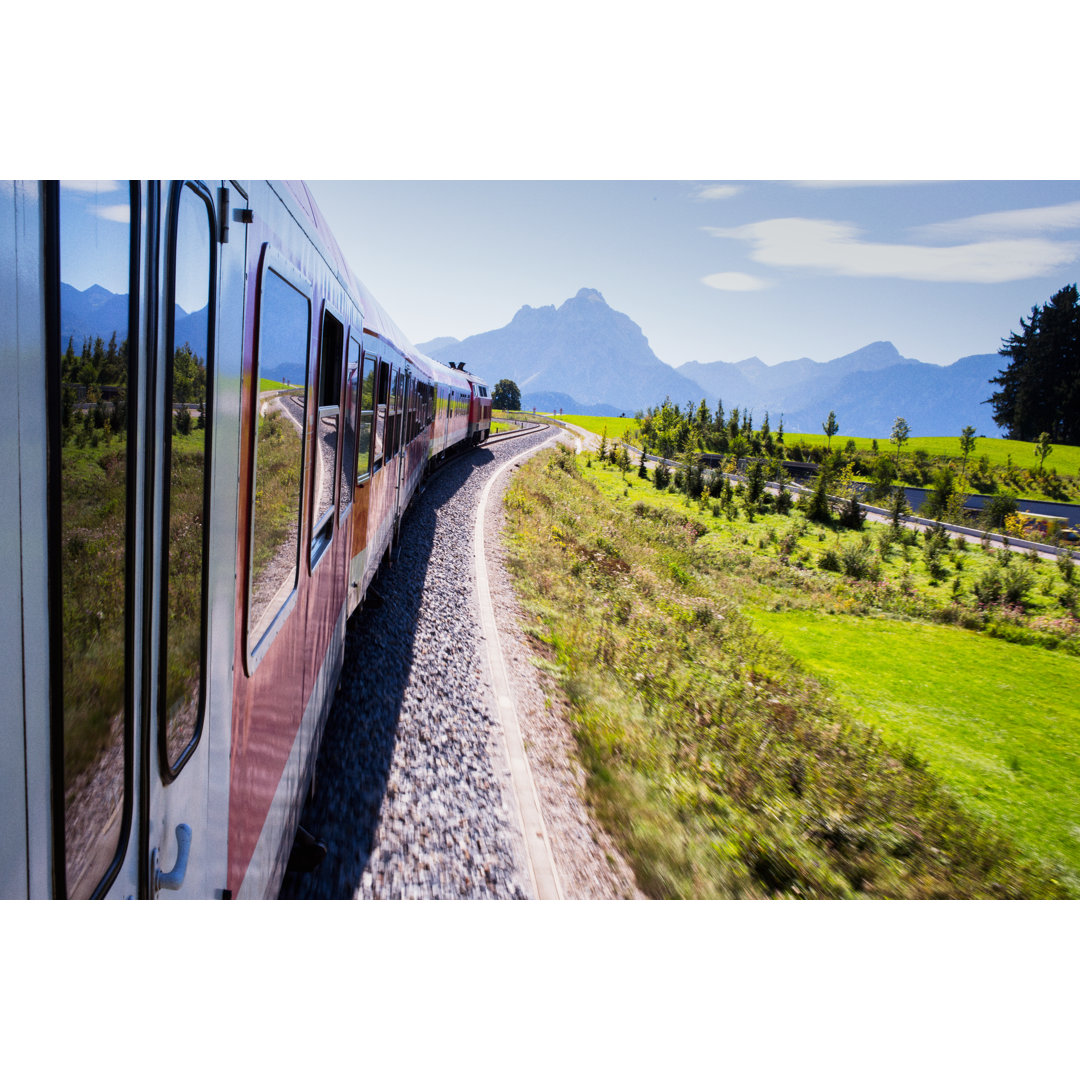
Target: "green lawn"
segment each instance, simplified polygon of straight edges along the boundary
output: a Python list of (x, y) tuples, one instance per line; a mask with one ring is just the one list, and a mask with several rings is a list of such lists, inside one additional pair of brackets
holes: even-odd
[[(1035, 454), (1035, 443), (979, 436), (969, 460), (973, 464), (981, 455), (986, 455), (991, 465), (1006, 466), (1010, 463), (1020, 468), (1031, 469), (1037, 467), (1039, 460)], [(912, 437), (903, 446), (902, 455), (909, 455), (917, 449), (925, 450), (931, 457), (943, 456), (961, 459), (958, 432), (956, 436)], [(1055, 445), (1045, 464), (1047, 469), (1056, 468), (1059, 474), (1080, 475), (1080, 447)], [(803, 434), (785, 432), (785, 443), (791, 447), (802, 441), (812, 446), (826, 445), (826, 437), (822, 432)], [(895, 454), (895, 448), (886, 434), (877, 438), (880, 452)], [(857, 450), (868, 451), (872, 449), (872, 437), (852, 437)], [(849, 437), (842, 432), (833, 437), (833, 446), (845, 447)]]
[(599, 436), (604, 436), (605, 430), (608, 440), (621, 438), (629, 430), (637, 428), (637, 421), (632, 417), (603, 417), (580, 415), (567, 415), (556, 418), (562, 421), (582, 428)]
[(282, 382), (263, 378), (259, 378), (259, 393), (285, 389), (290, 385)]
[(1028, 853), (1063, 867), (1074, 892), (1080, 883), (1080, 709), (1075, 692), (1080, 683), (1080, 658), (992, 639), (953, 627), (795, 611), (749, 610), (756, 625), (771, 632), (808, 671), (828, 682), (836, 696), (861, 719), (880, 728), (891, 740), (910, 745), (970, 812), (998, 822)]
[[(979, 436), (969, 461), (972, 465), (985, 454), (991, 465), (1004, 467), (1010, 464), (1023, 469), (1035, 469), (1038, 464), (1034, 443)], [(600, 435), (606, 430), (609, 439), (620, 437), (636, 428), (637, 422), (631, 417), (604, 417), (577, 415), (568, 415), (557, 418)], [(950, 436), (912, 437), (903, 445), (902, 454), (906, 456), (920, 448), (932, 457), (961, 458), (958, 433)], [(1054, 468), (1062, 475), (1080, 475), (1080, 447), (1055, 445), (1045, 463), (1047, 469)], [(785, 432), (784, 441), (790, 447), (802, 441), (811, 446), (826, 445), (827, 439), (823, 432), (813, 433)], [(845, 447), (850, 437), (859, 451), (872, 451), (873, 437), (849, 436), (842, 431), (833, 438), (833, 446)], [(877, 438), (879, 452), (896, 453), (885, 432)]]

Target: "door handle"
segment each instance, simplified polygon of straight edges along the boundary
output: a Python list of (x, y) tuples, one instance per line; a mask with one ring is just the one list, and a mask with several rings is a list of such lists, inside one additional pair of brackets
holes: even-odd
[(175, 831), (178, 847), (176, 861), (171, 871), (163, 872), (160, 865), (160, 849), (154, 848), (152, 856), (152, 894), (155, 898), (162, 889), (179, 890), (183, 883), (186, 872), (192, 837), (191, 827), (186, 824), (178, 824)]

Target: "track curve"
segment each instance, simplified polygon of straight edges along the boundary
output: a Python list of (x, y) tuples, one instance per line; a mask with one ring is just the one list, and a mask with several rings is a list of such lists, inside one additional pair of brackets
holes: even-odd
[(556, 433), (543, 427), (486, 444), (443, 465), (410, 507), (392, 565), (378, 581), (372, 601), (356, 614), (347, 631), (343, 671), (322, 742), (314, 794), (305, 810), (302, 826), (327, 845), (327, 856), (315, 871), (285, 876), (280, 898), (529, 898), (542, 893), (534, 883), (538, 876), (522, 834), (521, 818), (496, 701), (488, 675), (491, 667), (480, 622), (473, 557), (474, 525), (485, 485), (503, 465), (549, 441)]

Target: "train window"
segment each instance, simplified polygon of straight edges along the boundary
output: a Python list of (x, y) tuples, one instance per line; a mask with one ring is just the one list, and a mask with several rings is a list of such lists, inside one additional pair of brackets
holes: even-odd
[(310, 559), (312, 567), (330, 542), (333, 524), (334, 492), (337, 468), (337, 447), (340, 410), (340, 394), (344, 329), (342, 323), (328, 311), (324, 310), (318, 385), (316, 451), (314, 461), (314, 524), (312, 530)]
[(269, 391), (259, 394), (254, 460), (254, 477), (249, 555), (249, 648), (253, 653), (292, 596), (297, 583), (303, 470), (303, 434), (306, 420), (306, 378), (310, 333), (310, 300), (297, 286), (269, 266), (264, 274), (260, 296), (256, 379), (299, 380), (288, 392)]
[(393, 432), (390, 444), (392, 451), (395, 455), (400, 451), (404, 432), (405, 383), (406, 379), (405, 373), (401, 368), (397, 368), (394, 375), (392, 407), (393, 425)]
[(405, 440), (407, 444), (411, 444), (417, 435), (416, 419), (415, 382), (411, 372), (407, 377), (407, 389), (406, 393), (407, 407), (407, 423), (406, 428), (407, 432)]
[(375, 377), (377, 361), (364, 352), (361, 364), (360, 389), (360, 409), (357, 439), (357, 475), (356, 480), (358, 484), (367, 478), (372, 468), (372, 444)]
[(214, 235), (214, 203), (209, 193), (191, 184), (177, 184), (172, 185), (168, 218), (169, 273), (166, 311), (171, 327), (164, 374), (163, 476), (164, 480), (160, 614), (162, 672), (158, 688), (159, 754), (164, 778), (174, 778), (192, 752), (201, 731), (204, 700), (206, 585), (210, 475), (210, 432), (208, 424), (212, 366), (213, 295), (216, 249), (210, 238)]
[(356, 421), (361, 361), (360, 345), (350, 333), (348, 344), (345, 390), (345, 399), (342, 412), (342, 424), (343, 430), (340, 481), (340, 500), (342, 517), (352, 503), (357, 459)]
[(390, 388), (390, 365), (384, 361), (376, 360), (374, 423), (374, 446), (372, 464), (372, 472), (378, 471), (387, 455), (388, 411)]
[(47, 188), (47, 214), (55, 226), (48, 253), (59, 298), (59, 323), (49, 344), (50, 468), (55, 460), (59, 472), (50, 475), (50, 575), (53, 585), (52, 679), (54, 688), (55, 891), (58, 896), (86, 898), (102, 894), (117, 873), (130, 832), (132, 776), (131, 744), (132, 632), (134, 584), (133, 529), (135, 457), (132, 410), (138, 400), (131, 297), (139, 292), (132, 223), (138, 220), (138, 189), (115, 183), (65, 183)]

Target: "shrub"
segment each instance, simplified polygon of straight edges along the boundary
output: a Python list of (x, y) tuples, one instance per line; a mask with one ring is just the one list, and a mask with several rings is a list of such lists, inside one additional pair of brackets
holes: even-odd
[(839, 514), (839, 524), (845, 528), (861, 530), (866, 519), (866, 512), (860, 505), (857, 492), (853, 492), (843, 505)]
[(987, 501), (982, 512), (981, 518), (983, 527), (989, 530), (998, 530), (1003, 526), (1007, 517), (1017, 512), (1017, 501), (1014, 496), (1007, 494), (996, 494)]
[(657, 489), (661, 491), (666, 489), (669, 485), (671, 478), (671, 471), (669, 467), (662, 458), (657, 464), (653, 474), (653, 482)]
[(869, 550), (862, 545), (851, 545), (841, 549), (840, 560), (843, 571), (846, 575), (857, 580), (879, 580), (881, 575), (880, 562), (870, 554)]
[(832, 522), (832, 516), (827, 493), (828, 471), (823, 468), (819, 474), (811, 498), (801, 501), (800, 506), (804, 511), (808, 520), (824, 523)]
[(817, 565), (820, 569), (837, 572), (841, 571), (841, 561), (840, 556), (836, 549), (827, 549), (818, 556)]
[(1006, 567), (1002, 574), (1003, 584), (1003, 599), (1005, 603), (1013, 605), (1023, 606), (1026, 600), (1027, 595), (1034, 583), (1030, 570), (1025, 566), (1017, 562)]
[(1002, 573), (999, 565), (992, 562), (973, 583), (972, 587), (975, 595), (979, 602), (983, 604), (992, 604), (1001, 601), (1004, 589), (1002, 579)]

